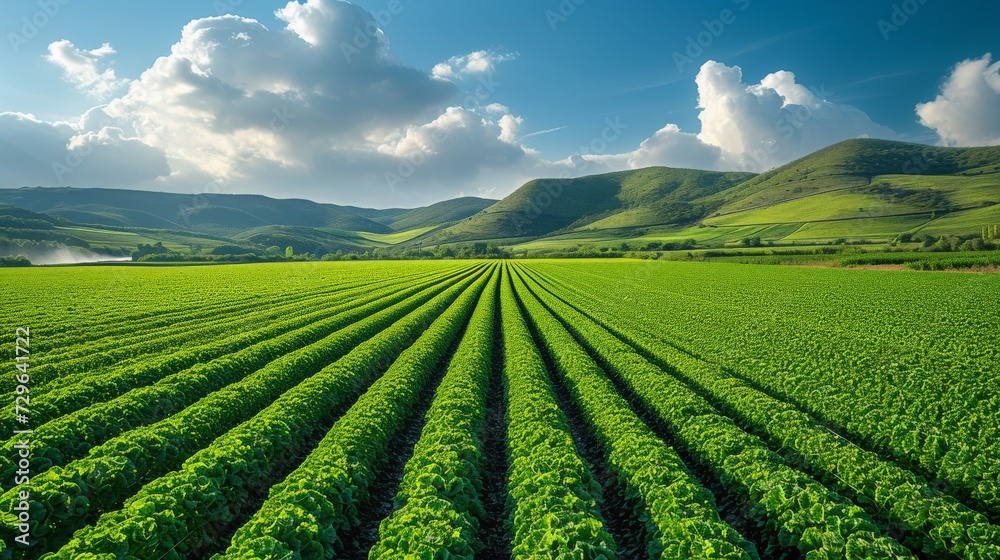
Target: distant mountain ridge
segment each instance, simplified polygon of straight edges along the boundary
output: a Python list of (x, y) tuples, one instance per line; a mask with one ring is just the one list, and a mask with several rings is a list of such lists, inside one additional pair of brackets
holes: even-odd
[(301, 199), (275, 199), (260, 195), (228, 194), (204, 194), (192, 195), (116, 189), (40, 188), (0, 189), (0, 203), (64, 218), (73, 222), (105, 226), (167, 229), (231, 235), (266, 226), (289, 226), (315, 228), (331, 228), (348, 231), (387, 234), (402, 230), (394, 224), (410, 229), (456, 221), (474, 214), (491, 205), (497, 201), (470, 197), (446, 201), (423, 208), (395, 210), (373, 210), (318, 203)]
[(461, 197), (439, 202), (426, 207), (411, 209), (395, 209), (375, 210), (348, 206), (343, 208), (353, 213), (389, 227), (396, 231), (406, 231), (434, 225), (435, 226), (459, 221), (475, 214), (495, 204), (496, 200), (486, 199), (475, 197)]

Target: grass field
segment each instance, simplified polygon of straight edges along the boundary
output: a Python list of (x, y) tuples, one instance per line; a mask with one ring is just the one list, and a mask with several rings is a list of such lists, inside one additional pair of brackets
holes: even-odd
[(917, 229), (916, 232), (932, 235), (950, 235), (959, 232), (969, 235), (975, 235), (981, 232), (982, 227), (1000, 223), (1000, 205), (974, 209), (945, 215), (938, 218)]
[[(562, 251), (576, 247), (597, 246), (615, 247), (623, 242), (638, 248), (653, 242), (678, 244), (692, 239), (701, 247), (722, 247), (739, 245), (744, 239), (759, 237), (764, 244), (769, 242), (781, 245), (828, 244), (841, 239), (888, 243), (904, 233), (940, 236), (958, 235), (977, 236), (985, 225), (1000, 223), (1000, 205), (984, 208), (976, 208), (952, 212), (942, 215), (932, 212), (901, 216), (837, 218), (823, 221), (722, 225), (714, 220), (740, 222), (738, 214), (708, 221), (710, 225), (679, 228), (657, 227), (580, 231), (512, 244), (508, 248), (515, 252), (527, 251), (532, 254), (548, 251)], [(789, 213), (785, 219), (792, 219), (793, 213)]]
[(97, 229), (82, 227), (58, 227), (54, 228), (88, 242), (94, 248), (123, 248), (134, 249), (140, 244), (147, 244), (152, 245), (160, 241), (168, 250), (188, 252), (193, 245), (206, 249), (210, 249), (227, 244), (228, 242), (213, 239), (178, 235), (165, 232), (154, 234), (142, 234), (133, 232)]
[[(2, 431), (32, 429), (0, 444), (0, 516), (5, 558), (256, 558), (897, 558), (930, 557), (993, 558), (1000, 556), (1000, 444), (996, 330), (1000, 276), (617, 260), (613, 261), (306, 263), (203, 267), (99, 267), (8, 270), (0, 278), (6, 297), (0, 304), (8, 337), (0, 346), (6, 356), (23, 356), (0, 381)], [(30, 439), (31, 459), (16, 464), (25, 437)], [(28, 528), (30, 547), (18, 542)]]
[[(527, 251), (532, 254), (547, 251), (563, 251), (574, 247), (597, 246), (615, 246), (624, 243), (636, 248), (644, 247), (651, 243), (671, 243), (680, 244), (691, 239), (701, 247), (722, 247), (738, 245), (744, 239), (760, 237), (763, 242), (792, 243), (801, 244), (808, 241), (827, 243), (845, 236), (853, 226), (842, 222), (832, 222), (824, 228), (825, 223), (809, 224), (795, 223), (763, 225), (685, 227), (681, 228), (647, 228), (574, 232), (511, 245), (509, 249), (514, 252)], [(866, 235), (869, 227), (876, 232), (882, 230), (893, 231), (900, 220), (893, 218), (883, 226), (869, 219), (864, 227)], [(817, 233), (802, 233), (813, 227), (817, 227)], [(914, 225), (920, 225), (928, 220), (924, 219)]]
[(421, 228), (388, 234), (381, 234), (362, 232), (358, 232), (359, 236), (369, 240), (391, 245), (402, 243), (411, 240), (432, 230), (436, 229), (437, 226), (427, 226)]
[(949, 203), (955, 206), (969, 206), (976, 205), (984, 201), (991, 201), (995, 203), (1000, 203), (1000, 174), (988, 174), (986, 175), (958, 176), (937, 176), (932, 178), (920, 175), (886, 175), (875, 177), (873, 183), (888, 183), (895, 187), (916, 191), (936, 191), (946, 194)]
[(874, 218), (922, 211), (923, 208), (896, 202), (889, 207), (879, 196), (860, 193), (854, 190), (840, 190), (802, 198), (759, 209), (745, 211), (707, 219), (705, 224), (722, 226), (812, 222), (824, 220), (837, 220), (863, 218)]
[(651, 242), (668, 242), (681, 243), (691, 238), (700, 244), (721, 245), (755, 235), (770, 229), (771, 226), (742, 226), (738, 227), (696, 227), (674, 228), (647, 228), (614, 230), (582, 231), (553, 236), (516, 244), (509, 246), (512, 251), (531, 251), (558, 250), (585, 245), (613, 246), (625, 242), (631, 245), (645, 245)]
[(842, 238), (855, 239), (862, 237), (872, 241), (890, 241), (902, 233), (914, 232), (932, 220), (932, 214), (910, 216), (860, 219), (854, 220), (822, 222), (803, 224), (792, 233), (781, 240), (786, 241), (823, 241), (827, 242)]

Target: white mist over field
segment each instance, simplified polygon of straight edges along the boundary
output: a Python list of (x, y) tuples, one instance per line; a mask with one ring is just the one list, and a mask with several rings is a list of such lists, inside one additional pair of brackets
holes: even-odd
[(119, 257), (104, 255), (81, 249), (59, 248), (61, 249), (50, 250), (35, 252), (29, 252), (23, 255), (30, 261), (32, 265), (58, 265), (92, 263), (105, 262), (127, 262), (132, 260), (130, 256), (123, 257)]

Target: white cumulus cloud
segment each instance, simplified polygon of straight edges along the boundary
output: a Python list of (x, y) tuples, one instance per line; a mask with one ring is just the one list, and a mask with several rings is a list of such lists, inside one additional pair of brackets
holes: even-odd
[(792, 72), (778, 71), (767, 75), (757, 84), (744, 84), (742, 70), (737, 66), (730, 67), (715, 61), (708, 61), (701, 68), (696, 79), (701, 130), (696, 133), (682, 131), (676, 124), (668, 124), (646, 140), (633, 152), (609, 159), (633, 168), (655, 165), (720, 170), (743, 170), (759, 172), (784, 164), (834, 143), (855, 137), (897, 138), (895, 131), (876, 123), (858, 108), (828, 101), (821, 89), (814, 91), (797, 82)]
[(102, 115), (99, 108), (89, 112), (77, 123), (63, 122), (51, 123), (40, 120), (30, 114), (14, 113), (0, 113), (0, 184), (6, 187), (29, 186), (63, 186), (130, 187), (168, 175), (170, 171), (164, 152), (129, 135), (112, 121)]
[(657, 132), (651, 137), (643, 141), (639, 148), (630, 154), (626, 154), (626, 161), (629, 168), (638, 168), (656, 166), (701, 169), (718, 169), (722, 161), (722, 149), (704, 142), (696, 134), (683, 132), (676, 124), (668, 124)]
[(81, 90), (99, 99), (104, 99), (117, 92), (128, 84), (128, 80), (118, 78), (114, 70), (107, 67), (109, 56), (117, 53), (107, 42), (97, 49), (89, 50), (78, 49), (71, 41), (62, 40), (51, 43), (48, 47), (48, 54), (45, 58), (62, 69), (64, 79)]
[(501, 131), (498, 138), (502, 141), (508, 143), (514, 143), (518, 138), (521, 127), (524, 121), (523, 117), (507, 114), (502, 116), (498, 122)]
[(942, 87), (941, 92), (934, 101), (918, 104), (915, 109), (921, 124), (936, 131), (943, 146), (979, 146), (1000, 144), (1000, 61), (992, 62), (991, 52), (981, 58), (965, 60), (956, 65)]
[(533, 174), (546, 169), (563, 168), (547, 162), (513, 142), (523, 118), (505, 114), (497, 118), (481, 115), (475, 111), (459, 107), (449, 107), (443, 114), (426, 124), (410, 126), (400, 133), (389, 137), (378, 149), (380, 153), (391, 155), (399, 162), (396, 167), (385, 173), (386, 184), (391, 185), (394, 191), (400, 190), (401, 184), (407, 190), (412, 189), (415, 183), (425, 183), (425, 188), (448, 189), (450, 185), (477, 185), (488, 190), (490, 184), (506, 186), (533, 179)]
[[(190, 22), (168, 56), (160, 58), (132, 86), (127, 94), (109, 103), (107, 113), (134, 124), (140, 138), (164, 148), (172, 158), (193, 163), (200, 173), (228, 179), (235, 186), (252, 180), (248, 170), (269, 167), (280, 170), (325, 168), (352, 152), (372, 151), (388, 133), (435, 115), (461, 92), (450, 83), (439, 81), (416, 69), (403, 66), (387, 54), (386, 45), (371, 15), (359, 7), (337, 0), (310, 0), (304, 3), (291, 2), (277, 14), (289, 23), (287, 29), (271, 30), (255, 20), (234, 16), (211, 17)], [(311, 196), (327, 198), (322, 191), (333, 187), (330, 175), (318, 174), (299, 186)], [(367, 29), (376, 36), (368, 43), (356, 41), (357, 31)], [(371, 159), (352, 156), (347, 160), (360, 161)]]
[(464, 77), (488, 74), (494, 72), (496, 64), (514, 59), (516, 55), (509, 53), (502, 53), (491, 51), (480, 50), (461, 56), (453, 57), (446, 61), (435, 65), (432, 70), (432, 75), (438, 79), (454, 80)]
[(863, 136), (891, 139), (898, 136), (894, 131), (876, 123), (864, 112), (852, 106), (834, 103), (826, 99), (821, 87), (814, 90), (797, 83), (793, 72), (781, 71), (766, 75), (759, 84), (745, 85), (740, 67), (728, 67), (713, 60), (703, 65), (696, 79), (698, 86), (701, 130), (698, 136), (704, 143), (721, 148), (724, 166), (754, 171), (761, 171), (786, 163), (837, 142)]
[[(468, 191), (510, 190), (539, 173), (557, 174), (573, 166), (548, 163), (516, 142), (524, 119), (488, 96), (476, 96), (468, 109), (454, 106), (463, 98), (472, 98), (453, 82), (401, 63), (391, 55), (386, 37), (371, 14), (358, 6), (339, 0), (290, 1), (275, 13), (283, 25), (273, 30), (253, 19), (230, 15), (195, 20), (185, 25), (177, 42), (118, 97), (86, 114), (76, 123), (46, 123), (28, 115), (12, 114), (0, 117), (0, 142), (20, 147), (0, 154), (2, 186), (40, 185), (117, 186), (184, 192), (196, 191), (255, 192), (275, 196), (300, 196), (326, 201), (389, 206), (426, 204)], [(106, 83), (116, 79), (100, 67), (114, 51), (109, 47), (83, 52), (67, 42), (52, 46), (60, 59), (79, 58), (72, 74), (77, 82), (96, 88), (101, 75)], [(494, 65), (513, 56), (484, 50), (450, 60), (456, 77), (476, 77), (493, 71)], [(84, 152), (88, 157), (59, 175), (52, 162), (74, 161)], [(97, 173), (99, 163), (107, 173)]]

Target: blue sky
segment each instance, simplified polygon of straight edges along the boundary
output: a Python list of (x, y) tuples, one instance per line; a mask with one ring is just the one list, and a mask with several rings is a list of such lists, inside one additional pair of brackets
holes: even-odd
[[(951, 145), (992, 144), (1000, 135), (994, 107), (1000, 105), (1000, 82), (993, 79), (1000, 5), (993, 2), (946, 3), (938, 0), (819, 2), (732, 0), (681, 3), (584, 0), (511, 0), (506, 2), (357, 0), (353, 3), (375, 16), (391, 63), (409, 71), (404, 75), (386, 69), (378, 59), (366, 70), (331, 70), (329, 81), (297, 83), (307, 70), (323, 73), (363, 25), (337, 26), (348, 17), (363, 17), (337, 0), (266, 1), (210, 0), (135, 3), (107, 0), (18, 0), (0, 4), (0, 29), (6, 38), (0, 55), (0, 163), (17, 160), (0, 173), (0, 186), (109, 186), (185, 192), (208, 188), (380, 206), (421, 204), (462, 194), (505, 195), (531, 176), (569, 176), (652, 164), (761, 171), (834, 141), (864, 135)], [(236, 108), (165, 94), (177, 65), (141, 76), (180, 41), (189, 21), (234, 13), (260, 23), (205, 21), (173, 58), (205, 56), (199, 68), (214, 81), (237, 89), (243, 100), (267, 101), (286, 119), (262, 118), (256, 129), (243, 114), (228, 116), (224, 127), (220, 115)], [(301, 44), (320, 61), (263, 85), (245, 83), (295, 59)], [(378, 80), (381, 99), (337, 89), (354, 80)], [(207, 122), (212, 141), (194, 151), (179, 131), (205, 139), (195, 127)], [(224, 27), (227, 41), (222, 48), (207, 48)], [(240, 71), (224, 70), (255, 49)], [(786, 136), (779, 123), (794, 123), (797, 134)], [(17, 146), (14, 134), (40, 136)], [(37, 161), (34, 167), (23, 163), (26, 149)], [(758, 87), (735, 102), (733, 92)], [(312, 30), (328, 34), (309, 43)], [(87, 155), (75, 166), (74, 150)], [(931, 104), (918, 117), (917, 104)]]

